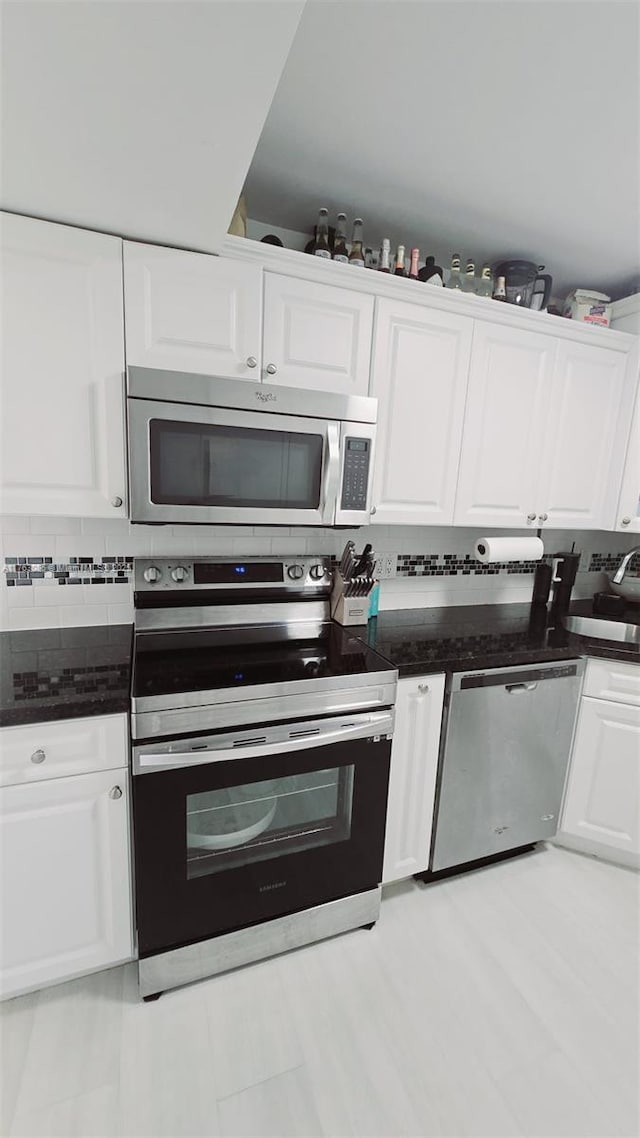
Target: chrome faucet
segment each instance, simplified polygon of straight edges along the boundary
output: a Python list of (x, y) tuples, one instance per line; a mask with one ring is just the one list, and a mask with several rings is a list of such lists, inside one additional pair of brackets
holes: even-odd
[(612, 579), (612, 583), (621, 584), (625, 575), (626, 570), (631, 560), (635, 555), (640, 554), (640, 545), (630, 550), (623, 558), (615, 574)]

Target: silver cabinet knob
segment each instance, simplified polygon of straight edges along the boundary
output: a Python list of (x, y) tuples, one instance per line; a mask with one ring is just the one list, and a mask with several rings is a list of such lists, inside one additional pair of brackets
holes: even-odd
[(31, 761), (36, 764), (40, 764), (45, 761), (46, 755), (43, 749), (39, 748), (32, 753), (31, 757)]
[(121, 787), (117, 786), (112, 787), (109, 793), (109, 798), (116, 800), (121, 798), (123, 793)]
[(538, 521), (542, 522), (546, 521), (548, 519), (548, 515), (547, 513), (543, 513), (538, 516)]
[(161, 578), (161, 571), (158, 567), (151, 565), (144, 570), (143, 575), (144, 580), (148, 583), (154, 583)]
[(627, 516), (626, 516), (622, 518), (621, 524), (625, 526), (629, 525), (631, 522), (631, 517)]
[(270, 375), (275, 375), (277, 372), (277, 368), (275, 364), (269, 363), (266, 367), (266, 372)]
[(418, 685), (418, 691), (422, 694), (426, 694), (429, 690), (429, 685), (425, 683), (422, 683)]
[(179, 583), (183, 582), (188, 576), (188, 570), (183, 566), (175, 566), (171, 571), (171, 576), (174, 582)]
[(257, 358), (254, 356), (249, 356), (246, 361), (247, 366), (250, 368), (255, 368), (257, 365)]
[(375, 515), (376, 513), (376, 506), (372, 506), (370, 512), (371, 516)]
[(123, 500), (120, 496), (116, 496), (112, 498), (111, 503), (112, 507), (116, 508), (120, 508), (123, 504)]
[(531, 522), (535, 521), (536, 517), (537, 516), (535, 512), (527, 514), (527, 522)]

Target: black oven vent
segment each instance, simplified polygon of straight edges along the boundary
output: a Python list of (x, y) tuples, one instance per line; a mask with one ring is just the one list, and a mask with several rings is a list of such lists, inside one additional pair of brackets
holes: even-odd
[(246, 739), (234, 740), (232, 745), (234, 748), (255, 745), (266, 743), (267, 739), (266, 735), (259, 737), (254, 737)]
[(289, 732), (289, 738), (294, 739), (299, 738), (303, 738), (315, 735), (319, 735), (320, 731), (320, 727), (316, 727), (316, 728)]

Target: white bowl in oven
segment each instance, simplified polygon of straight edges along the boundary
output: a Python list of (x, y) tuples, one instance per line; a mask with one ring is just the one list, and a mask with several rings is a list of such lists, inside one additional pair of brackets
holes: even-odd
[[(226, 850), (238, 847), (254, 839), (266, 830), (273, 820), (277, 806), (277, 797), (266, 802), (264, 800), (257, 802), (240, 802), (224, 807), (225, 815), (221, 811), (219, 817), (221, 823), (217, 831), (214, 824), (218, 812), (203, 811), (188, 815), (187, 844), (190, 849)], [(233, 827), (229, 826), (230, 814), (233, 822)]]

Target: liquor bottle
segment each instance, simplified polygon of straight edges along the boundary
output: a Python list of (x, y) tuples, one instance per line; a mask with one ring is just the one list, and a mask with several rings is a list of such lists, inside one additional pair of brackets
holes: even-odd
[(477, 295), (484, 297), (491, 298), (493, 289), (491, 271), (490, 265), (485, 264), (482, 269), (481, 276), (477, 290)]
[(390, 273), (390, 241), (388, 238), (384, 238), (382, 242), (380, 257), (379, 271), (386, 273)]
[(363, 236), (363, 220), (360, 218), (355, 218), (353, 226), (351, 249), (349, 256), (349, 264), (359, 267), (364, 267)]
[(315, 238), (311, 252), (316, 256), (328, 259), (331, 259), (331, 253), (329, 245), (328, 209), (322, 207), (319, 212)]
[(476, 289), (475, 264), (472, 258), (468, 258), (466, 264), (465, 273), (462, 282), (462, 290), (466, 293), (475, 295)]
[(397, 247), (394, 269), (394, 275), (405, 277), (405, 272), (404, 258), (405, 256), (405, 246), (400, 244)]
[(504, 302), (508, 302), (506, 294), (505, 280), (505, 276), (499, 276), (496, 287), (493, 293), (493, 299)]
[(342, 263), (348, 263), (349, 257), (346, 241), (346, 214), (342, 212), (337, 215), (337, 221), (334, 244), (333, 255), (333, 260)]
[(411, 249), (410, 258), (409, 278), (416, 280), (418, 280), (418, 274), (419, 248), (415, 247)]
[(459, 254), (453, 254), (451, 262), (451, 267), (447, 287), (451, 289), (460, 290), (462, 289), (462, 279), (460, 271), (460, 258)]
[(420, 270), (418, 274), (418, 279), (423, 282), (427, 282), (438, 285), (443, 286), (443, 268), (435, 264), (435, 259), (433, 255), (427, 255), (425, 265)]

